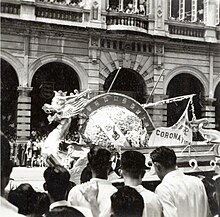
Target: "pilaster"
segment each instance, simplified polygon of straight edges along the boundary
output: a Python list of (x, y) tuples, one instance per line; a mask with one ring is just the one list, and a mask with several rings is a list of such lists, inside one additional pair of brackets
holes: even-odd
[(21, 3), (21, 9), (20, 18), (26, 20), (33, 20), (33, 22), (36, 18), (35, 13), (35, 0), (22, 0)]
[(207, 17), (205, 21), (206, 28), (205, 31), (205, 40), (208, 42), (216, 43), (217, 41), (216, 28), (215, 30), (216, 24), (216, 18), (217, 2), (216, 0), (209, 0), (207, 4), (208, 4), (206, 9)]
[[(158, 106), (151, 107), (147, 109), (148, 112), (155, 126), (155, 127), (159, 127), (166, 126), (167, 120), (167, 105), (156, 105)], [(162, 100), (167, 97), (166, 95), (162, 94), (154, 94), (152, 97), (152, 102), (157, 102)]]
[(31, 125), (31, 101), (30, 92), (32, 91), (32, 87), (18, 87), (19, 97), (18, 96), (17, 113), (17, 139), (18, 143), (20, 143), (29, 139), (30, 135)]
[(159, 0), (155, 0), (154, 3), (155, 4), (154, 11), (155, 23), (154, 30), (155, 34), (163, 36), (165, 36), (166, 33), (165, 32), (167, 28), (166, 28), (165, 24), (165, 20), (167, 16), (166, 13), (167, 15), (167, 1)]
[(212, 129), (216, 128), (215, 127), (215, 106), (213, 106), (213, 102), (217, 99), (211, 98), (207, 98), (209, 97), (205, 98), (205, 102), (203, 107), (202, 110), (202, 116), (203, 118), (207, 118), (209, 121), (210, 122), (208, 126), (207, 127), (207, 128)]
[[(88, 82), (88, 87), (93, 90), (94, 90), (94, 93), (99, 91), (99, 65), (100, 53), (99, 49), (100, 45), (100, 39), (99, 35), (93, 34), (90, 35), (89, 48), (89, 61), (88, 68), (89, 66), (88, 75), (89, 75)], [(90, 97), (93, 97), (91, 92)]]

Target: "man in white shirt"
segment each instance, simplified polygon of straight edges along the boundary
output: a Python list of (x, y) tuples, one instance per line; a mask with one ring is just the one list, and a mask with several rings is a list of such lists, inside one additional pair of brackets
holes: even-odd
[[(111, 153), (107, 150), (103, 148), (97, 147), (93, 147), (88, 154), (88, 160), (92, 173), (92, 177), (90, 181), (76, 186), (71, 189), (69, 193), (68, 200), (73, 206), (79, 206), (91, 209), (100, 212), (99, 214), (92, 214), (100, 217), (109, 217), (111, 212), (111, 201), (110, 199), (111, 195), (117, 191), (117, 188), (112, 185), (110, 181), (107, 180), (111, 164), (110, 160), (111, 158)], [(94, 208), (95, 204), (90, 204), (91, 201), (88, 201), (85, 196), (85, 192), (92, 191), (97, 192), (96, 199), (95, 201), (98, 206), (96, 210)]]
[(53, 167), (48, 167), (44, 172), (44, 180), (45, 178), (44, 189), (49, 192), (48, 193), (49, 198), (51, 203), (49, 209), (51, 212), (54, 208), (59, 207), (64, 207), (62, 206), (72, 207), (76, 209), (82, 213), (82, 216), (91, 217), (92, 217), (92, 214), (90, 210), (82, 207), (79, 207), (73, 206), (66, 200), (67, 196), (67, 192), (70, 182), (69, 183), (70, 175), (69, 173), (63, 166), (57, 165)]
[(159, 197), (162, 203), (164, 211), (164, 217), (205, 217), (210, 216), (208, 201), (206, 193), (205, 188), (202, 182), (199, 178), (193, 176), (185, 175), (181, 170), (177, 169), (175, 152), (173, 150), (163, 146), (155, 149), (150, 155), (155, 168), (155, 170), (158, 176), (162, 181), (156, 188), (155, 192)]
[(5, 197), (5, 188), (7, 185), (9, 181), (10, 173), (11, 175), (13, 164), (11, 160), (10, 162), (10, 145), (8, 141), (1, 131), (1, 136), (1, 179), (1, 188), (0, 207), (0, 213), (1, 217), (12, 217), (10, 216), (17, 217), (22, 217), (23, 215), (18, 214), (18, 208), (13, 205), (7, 201), (4, 197)]
[(137, 151), (127, 151), (122, 154), (121, 159), (121, 167), (122, 175), (124, 179), (124, 184), (133, 188), (136, 189), (139, 194), (143, 197), (144, 201), (144, 205), (145, 205), (143, 213), (143, 217), (161, 217), (162, 215), (162, 205), (159, 199), (158, 195), (146, 189), (141, 185), (143, 177), (147, 168), (145, 164), (145, 156), (141, 153)]

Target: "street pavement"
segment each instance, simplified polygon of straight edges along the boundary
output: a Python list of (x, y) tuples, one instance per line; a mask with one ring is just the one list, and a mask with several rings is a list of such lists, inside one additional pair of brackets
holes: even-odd
[(14, 167), (11, 174), (11, 178), (13, 178), (17, 186), (23, 183), (27, 183), (31, 184), (33, 188), (37, 191), (44, 191), (43, 186), (44, 180), (43, 176), (43, 172), (44, 172), (46, 168), (44, 167), (35, 167), (31, 168), (23, 167)]

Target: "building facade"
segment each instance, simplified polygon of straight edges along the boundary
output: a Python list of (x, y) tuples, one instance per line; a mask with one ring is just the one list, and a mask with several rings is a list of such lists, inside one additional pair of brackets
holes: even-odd
[[(45, 102), (50, 103), (53, 96), (53, 90), (62, 90), (70, 93), (77, 89), (81, 91), (91, 88), (93, 92), (90, 97), (108, 91), (112, 81), (119, 68), (121, 69), (110, 91), (123, 93), (132, 97), (142, 104), (149, 102), (155, 102), (166, 98), (195, 93), (194, 102), (195, 114), (197, 118), (207, 117), (210, 122), (209, 128), (220, 130), (220, 40), (219, 9), (220, 5), (219, 0), (107, 0), (1, 0), (1, 80), (2, 130), (8, 133), (12, 132), (17, 136), (17, 140), (25, 140), (29, 138), (32, 131), (42, 131), (48, 124), (46, 116), (41, 108)], [(176, 122), (184, 110), (186, 101), (149, 108), (148, 111), (156, 127), (161, 126), (170, 126)]]

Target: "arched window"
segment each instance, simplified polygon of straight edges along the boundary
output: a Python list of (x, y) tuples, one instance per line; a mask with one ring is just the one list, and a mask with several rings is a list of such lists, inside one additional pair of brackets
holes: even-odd
[[(43, 134), (50, 132), (54, 125), (49, 125), (47, 118), (48, 115), (43, 111), (42, 106), (46, 103), (51, 104), (51, 101), (54, 95), (54, 90), (59, 91), (57, 90), (67, 91), (67, 95), (68, 94), (76, 89), (79, 90), (79, 81), (77, 73), (69, 66), (63, 63), (57, 62), (51, 62), (53, 63), (48, 63), (42, 66), (36, 71), (32, 80), (32, 85), (33, 89), (31, 93), (31, 128), (35, 131), (39, 131)], [(72, 121), (72, 128), (74, 131), (77, 130), (77, 122)]]

